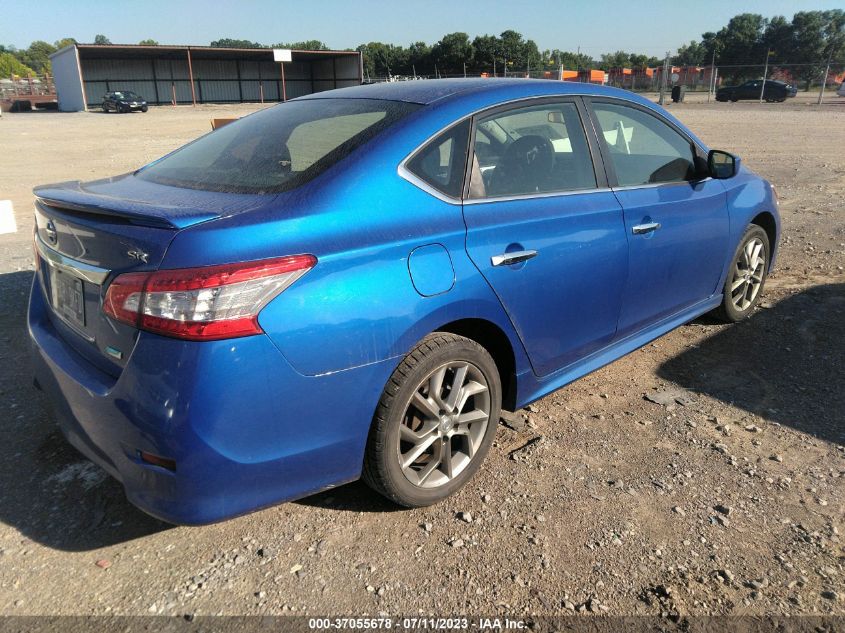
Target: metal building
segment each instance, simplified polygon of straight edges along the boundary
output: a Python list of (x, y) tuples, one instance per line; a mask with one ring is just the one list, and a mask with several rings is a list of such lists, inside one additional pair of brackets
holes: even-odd
[(356, 85), (362, 83), (362, 57), (358, 51), (320, 51), (220, 48), (195, 46), (89, 45), (73, 44), (50, 55), (60, 111), (78, 111), (100, 106), (104, 93), (112, 91), (132, 91), (141, 95), (151, 104), (179, 104), (281, 101), (320, 91)]

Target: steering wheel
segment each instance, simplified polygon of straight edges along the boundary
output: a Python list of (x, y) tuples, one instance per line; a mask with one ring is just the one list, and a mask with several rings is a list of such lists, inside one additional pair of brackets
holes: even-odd
[(502, 159), (496, 167), (491, 180), (491, 194), (520, 194), (537, 192), (548, 179), (554, 168), (555, 153), (551, 142), (545, 137), (538, 135), (527, 135), (517, 139), (508, 146)]

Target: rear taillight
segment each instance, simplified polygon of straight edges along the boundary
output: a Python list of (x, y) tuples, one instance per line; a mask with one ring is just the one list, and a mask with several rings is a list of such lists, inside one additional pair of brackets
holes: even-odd
[(146, 273), (129, 273), (118, 276), (110, 285), (104, 299), (103, 310), (110, 317), (138, 328), (168, 336), (192, 340), (211, 340), (247, 336), (263, 332), (258, 323), (258, 314), (270, 301), (312, 268), (317, 260), (313, 255), (294, 255), (270, 260), (186, 269), (162, 270)]

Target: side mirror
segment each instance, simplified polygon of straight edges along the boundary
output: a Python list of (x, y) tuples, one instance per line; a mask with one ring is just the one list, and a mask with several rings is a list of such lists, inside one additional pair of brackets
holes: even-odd
[(715, 179), (727, 179), (736, 175), (739, 171), (740, 161), (739, 157), (724, 151), (718, 150), (710, 150), (707, 161), (709, 175)]

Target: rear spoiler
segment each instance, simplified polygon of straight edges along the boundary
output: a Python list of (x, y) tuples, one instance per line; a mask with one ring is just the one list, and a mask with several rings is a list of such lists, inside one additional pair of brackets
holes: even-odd
[[(169, 205), (159, 200), (154, 204), (127, 197), (118, 197), (96, 192), (89, 189), (90, 185), (109, 181), (100, 181), (83, 185), (79, 180), (34, 188), (36, 203), (44, 207), (74, 214), (95, 215), (118, 218), (135, 225), (171, 229), (181, 229), (202, 222), (218, 218), (221, 214), (199, 208)], [(115, 181), (126, 177), (122, 176), (108, 180)]]

